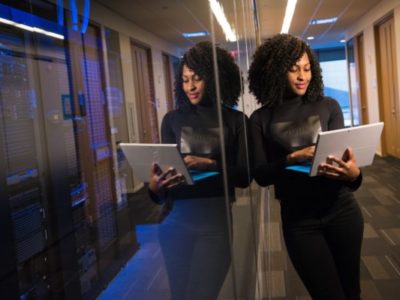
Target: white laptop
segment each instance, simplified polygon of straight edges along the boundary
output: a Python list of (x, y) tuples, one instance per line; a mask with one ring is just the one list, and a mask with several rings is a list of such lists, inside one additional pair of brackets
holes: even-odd
[(367, 166), (372, 164), (380, 139), (384, 123), (380, 122), (376, 123), (352, 127), (335, 130), (320, 132), (317, 139), (316, 147), (313, 159), (311, 163), (307, 165), (296, 165), (288, 166), (287, 169), (307, 173), (311, 176), (315, 176), (318, 175), (318, 167), (321, 163), (325, 162), (327, 157), (331, 155), (341, 158), (348, 147), (352, 149), (359, 167)]
[(151, 169), (153, 162), (157, 163), (163, 171), (167, 171), (168, 168), (173, 167), (176, 169), (177, 173), (181, 173), (185, 178), (188, 185), (193, 185), (195, 181), (218, 174), (218, 172), (189, 171), (185, 164), (176, 144), (157, 144), (135, 143), (121, 143), (119, 144), (135, 176), (145, 183), (149, 181)]

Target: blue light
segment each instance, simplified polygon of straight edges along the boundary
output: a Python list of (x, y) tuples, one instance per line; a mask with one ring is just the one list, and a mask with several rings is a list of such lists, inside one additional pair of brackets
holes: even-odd
[(338, 18), (336, 17), (332, 17), (334, 18), (319, 19), (315, 19), (310, 21), (309, 24), (312, 25), (318, 25), (323, 24), (334, 23), (336, 22)]
[(79, 24), (78, 23), (78, 12), (77, 5), (75, 0), (70, 0), (69, 3), (71, 12), (72, 28), (75, 31), (79, 30), (78, 29)]
[(182, 33), (182, 36), (186, 38), (199, 37), (208, 36), (209, 34), (208, 32), (204, 31), (202, 32), (196, 32)]
[(63, 0), (57, 0), (57, 19), (59, 27), (64, 25), (64, 13)]
[(85, 0), (84, 4), (83, 19), (81, 28), (81, 32), (84, 33), (86, 32), (89, 22), (90, 6), (90, 0)]

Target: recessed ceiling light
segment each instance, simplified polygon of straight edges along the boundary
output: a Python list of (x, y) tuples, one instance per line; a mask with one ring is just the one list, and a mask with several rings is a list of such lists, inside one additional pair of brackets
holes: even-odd
[(309, 36), (308, 38), (307, 36), (307, 40), (313, 40), (315, 38), (313, 36)]
[(318, 19), (314, 19), (309, 22), (310, 25), (318, 25), (323, 24), (334, 23), (336, 22), (338, 18), (336, 17), (332, 17), (334, 18)]
[(182, 33), (182, 36), (186, 38), (201, 37), (210, 35), (207, 33), (209, 32), (203, 31), (201, 32), (190, 32)]
[(345, 39), (341, 39), (340, 41), (341, 43), (345, 43), (347, 41)]

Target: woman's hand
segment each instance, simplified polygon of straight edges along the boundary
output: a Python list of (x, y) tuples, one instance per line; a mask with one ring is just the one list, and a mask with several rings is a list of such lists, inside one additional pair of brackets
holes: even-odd
[(177, 173), (175, 168), (170, 168), (165, 172), (163, 172), (158, 164), (153, 163), (150, 174), (149, 186), (148, 188), (155, 194), (159, 196), (163, 196), (165, 194), (166, 190), (170, 190), (174, 188), (185, 182), (185, 178), (181, 173)]
[(210, 170), (216, 167), (216, 161), (212, 159), (208, 158), (191, 155), (188, 155), (184, 157), (184, 161), (186, 165), (189, 169), (204, 170)]
[(305, 148), (304, 148), (291, 153), (292, 154), (287, 155), (287, 162), (289, 165), (299, 163), (305, 162), (310, 160), (313, 158), (315, 150), (315, 146), (310, 146)]
[(340, 159), (334, 156), (328, 156), (325, 163), (320, 164), (319, 169), (318, 167), (319, 174), (332, 179), (342, 180), (351, 182), (357, 179), (360, 173), (360, 169), (358, 168), (354, 154), (351, 148), (347, 148), (344, 153), (342, 159)]

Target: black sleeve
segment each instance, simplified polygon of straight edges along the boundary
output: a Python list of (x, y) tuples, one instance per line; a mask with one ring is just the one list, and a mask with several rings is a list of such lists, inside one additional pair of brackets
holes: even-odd
[(148, 193), (149, 196), (152, 201), (157, 204), (161, 204), (165, 203), (165, 201), (167, 197), (167, 192), (164, 196), (160, 196), (152, 192), (148, 187), (148, 183), (146, 183), (146, 185)]
[[(167, 113), (164, 117), (162, 121), (161, 128), (161, 143), (176, 143), (176, 139), (172, 129), (172, 125), (171, 121), (172, 117), (172, 115), (173, 114)], [(151, 191), (148, 187), (148, 184), (146, 184), (149, 196), (152, 201), (157, 204), (164, 204), (169, 197), (168, 192), (169, 191), (165, 191), (165, 194), (162, 196), (157, 195)]]
[(253, 164), (252, 169), (254, 178), (257, 183), (261, 186), (265, 186), (273, 184), (284, 169), (286, 165), (286, 160), (285, 156), (280, 159), (274, 161), (267, 157), (267, 156), (272, 154), (268, 152), (267, 137), (264, 128), (269, 121), (266, 115), (262, 115), (257, 111), (252, 114), (250, 118), (250, 139), (252, 143), (252, 156)]
[(363, 178), (361, 170), (360, 173), (356, 180), (355, 180), (351, 182), (346, 182), (346, 186), (350, 188), (353, 191), (355, 191), (361, 186)]
[(171, 113), (167, 113), (164, 117), (161, 124), (161, 143), (171, 143), (175, 144), (177, 142), (176, 139), (175, 135), (173, 131), (173, 114)]
[(328, 104), (329, 102), (330, 116), (328, 122), (328, 130), (332, 130), (344, 128), (344, 120), (342, 111), (340, 106), (338, 102), (332, 98), (328, 98), (329, 100)]
[(233, 133), (235, 140), (233, 145), (225, 145), (227, 151), (231, 147), (235, 146), (235, 152), (232, 160), (227, 162), (227, 172), (229, 180), (235, 187), (245, 188), (248, 187), (252, 180), (251, 173), (251, 152), (249, 151), (249, 147), (251, 144), (249, 140), (248, 128), (249, 124), (248, 117), (244, 114), (240, 114), (235, 121), (235, 132)]

